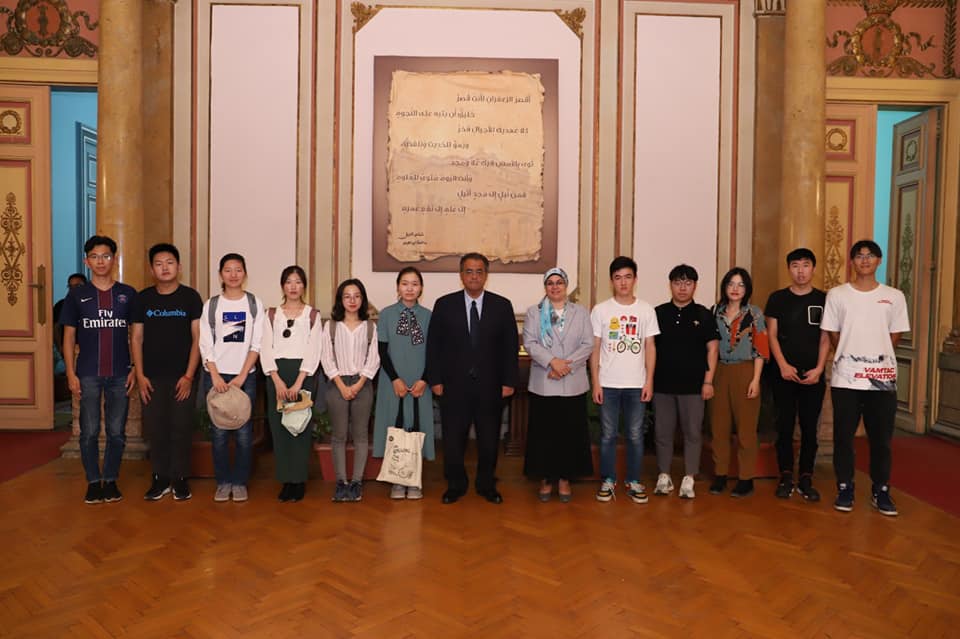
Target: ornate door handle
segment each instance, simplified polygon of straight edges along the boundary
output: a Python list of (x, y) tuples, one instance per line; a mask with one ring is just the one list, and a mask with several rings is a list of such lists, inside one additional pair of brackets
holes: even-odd
[(37, 290), (38, 323), (42, 326), (46, 324), (46, 305), (45, 300), (46, 278), (45, 265), (37, 265), (37, 272), (36, 283), (29, 284), (28, 286)]

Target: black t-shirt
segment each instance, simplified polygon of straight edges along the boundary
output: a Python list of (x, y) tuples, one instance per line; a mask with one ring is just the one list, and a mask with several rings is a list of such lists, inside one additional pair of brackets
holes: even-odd
[(177, 379), (186, 372), (192, 341), (191, 322), (200, 319), (203, 305), (200, 295), (188, 286), (180, 285), (174, 292), (165, 295), (158, 293), (155, 287), (146, 288), (137, 296), (132, 313), (132, 322), (143, 324), (143, 358), (144, 374), (148, 377), (156, 377), (164, 379)]
[(771, 293), (766, 306), (765, 315), (777, 320), (777, 339), (784, 357), (788, 363), (803, 372), (815, 368), (817, 364), (820, 338), (820, 326), (827, 293), (815, 288), (808, 294), (797, 295), (786, 288)]
[(656, 312), (660, 333), (654, 337), (657, 352), (654, 385), (655, 392), (674, 394), (700, 394), (707, 365), (707, 342), (720, 339), (716, 322), (708, 309), (694, 301), (680, 309), (672, 301), (656, 306)]

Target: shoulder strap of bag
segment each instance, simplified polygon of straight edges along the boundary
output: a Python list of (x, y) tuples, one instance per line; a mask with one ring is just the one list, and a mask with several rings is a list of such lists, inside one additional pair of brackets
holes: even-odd
[(208, 310), (208, 319), (214, 342), (216, 338), (215, 330), (216, 322), (216, 312), (220, 296), (215, 294), (210, 300)]
[(311, 308), (310, 313), (310, 321), (309, 323), (311, 331), (314, 326), (319, 315), (319, 311), (315, 308)]
[(250, 291), (245, 291), (246, 297), (250, 310), (252, 319), (255, 320), (258, 312), (258, 306), (256, 302), (256, 298)]
[(335, 345), (338, 321), (332, 318), (329, 323), (330, 331), (331, 349), (335, 365), (339, 370), (339, 364), (337, 360)]
[(276, 311), (276, 307), (271, 307), (267, 309), (267, 313), (271, 328), (271, 330), (275, 322)]

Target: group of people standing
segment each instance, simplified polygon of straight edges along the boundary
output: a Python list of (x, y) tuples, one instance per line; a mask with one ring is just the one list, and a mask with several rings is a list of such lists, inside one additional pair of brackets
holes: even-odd
[[(239, 389), (255, 402), (257, 360), (266, 379), (267, 407), (282, 501), (300, 501), (305, 495), (312, 433), (287, 430), (275, 405), (299, 400), (304, 389), (325, 402), (330, 421), (336, 483), (333, 501), (361, 501), (366, 455), (356, 454), (351, 476), (347, 477), (346, 442), (349, 434), (359, 452), (367, 449), (371, 409), (376, 401), (372, 454), (383, 457), (388, 425), (424, 431), (423, 459), (434, 459), (434, 398), (440, 409), (446, 488), (441, 501), (453, 504), (466, 494), (470, 483), (463, 459), (471, 426), (475, 429), (478, 457), (474, 489), (490, 503), (502, 503), (495, 475), (503, 409), (518, 385), (518, 332), (511, 301), (486, 289), (489, 260), (472, 252), (460, 259), (462, 289), (438, 298), (432, 312), (419, 304), (424, 284), (420, 270), (406, 266), (397, 276), (397, 301), (371, 320), (365, 286), (355, 278), (340, 283), (328, 321), (306, 302), (307, 276), (300, 266), (285, 267), (280, 277), (282, 304), (269, 308), (244, 288), (247, 273), (244, 256), (231, 252), (220, 259), (221, 292), (203, 303), (198, 292), (180, 283), (179, 252), (172, 244), (158, 244), (148, 251), (155, 284), (139, 292), (113, 279), (114, 240), (95, 235), (83, 246), (91, 280), (70, 290), (62, 309), (64, 353), (80, 353), (65, 360), (69, 389), (80, 398), (81, 451), (87, 482), (86, 503), (121, 500), (117, 486), (129, 392), (138, 388), (154, 477), (144, 499), (189, 499), (189, 463), (198, 370), (204, 395)], [(854, 278), (826, 293), (811, 286), (817, 257), (799, 247), (785, 257), (792, 284), (770, 295), (765, 311), (751, 304), (752, 282), (748, 271), (737, 266), (722, 277), (719, 300), (710, 310), (694, 301), (699, 275), (691, 265), (679, 264), (668, 275), (671, 300), (655, 307), (636, 297), (637, 263), (620, 255), (608, 267), (613, 296), (588, 311), (568, 298), (568, 273), (557, 267), (544, 273), (544, 297), (526, 311), (522, 343), (531, 357), (529, 418), (524, 473), (539, 480), (539, 500), (571, 500), (571, 480), (593, 474), (587, 411), (589, 392), (600, 413), (600, 485), (595, 499), (608, 503), (617, 493), (616, 445), (622, 420), (626, 444), (625, 495), (638, 504), (649, 500), (641, 479), (646, 405), (654, 405), (658, 475), (653, 494), (668, 495), (675, 489), (671, 475), (675, 429), (682, 430), (684, 445), (680, 498), (694, 499), (705, 414), (709, 417), (715, 475), (708, 491), (721, 495), (728, 487), (732, 434), (736, 431), (737, 479), (730, 495), (743, 498), (754, 492), (761, 374), (771, 354), (778, 370), (772, 389), (777, 411), (778, 497), (789, 498), (795, 490), (807, 501), (820, 500), (812, 481), (820, 408), (825, 392), (824, 371), (831, 344), (835, 350), (832, 383), (837, 510), (853, 509), (853, 437), (862, 415), (871, 444), (872, 503), (882, 514), (897, 514), (889, 489), (891, 439), (896, 408), (896, 342), (909, 327), (903, 294), (875, 280), (882, 250), (873, 241), (861, 239), (850, 250)], [(246, 501), (253, 442), (252, 421), (235, 430), (211, 428), (216, 482), (215, 501)], [(97, 449), (102, 395), (107, 437), (102, 470)], [(422, 499), (422, 489), (393, 485), (392, 499)], [(794, 475), (793, 433), (798, 416), (801, 435), (799, 469)]]

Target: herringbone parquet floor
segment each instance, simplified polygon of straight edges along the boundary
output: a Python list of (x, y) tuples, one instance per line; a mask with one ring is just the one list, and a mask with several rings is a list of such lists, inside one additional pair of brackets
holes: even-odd
[[(817, 505), (775, 500), (772, 482), (759, 482), (757, 495), (742, 501), (710, 496), (700, 481), (696, 501), (652, 497), (648, 506), (634, 505), (621, 494), (615, 503), (599, 504), (592, 498), (593, 484), (577, 484), (572, 504), (538, 503), (534, 486), (520, 477), (520, 459), (501, 458), (503, 505), (494, 507), (472, 494), (452, 507), (440, 504), (439, 464), (431, 464), (423, 502), (391, 502), (384, 486), (369, 484), (362, 504), (331, 504), (331, 485), (312, 481), (304, 503), (279, 504), (268, 467), (251, 483), (251, 500), (245, 504), (212, 503), (213, 481), (194, 481), (192, 501), (147, 503), (141, 499), (149, 479), (147, 462), (124, 462), (122, 483), (124, 502), (86, 507), (79, 460), (59, 460), (0, 485), (0, 637), (81, 638), (355, 637), (399, 639), (409, 637), (536, 637), (883, 638), (960, 636), (960, 520), (898, 492), (899, 519), (887, 519), (870, 510), (862, 476), (856, 511), (847, 516), (834, 512), (827, 501)], [(818, 486), (832, 495), (828, 478)]]

